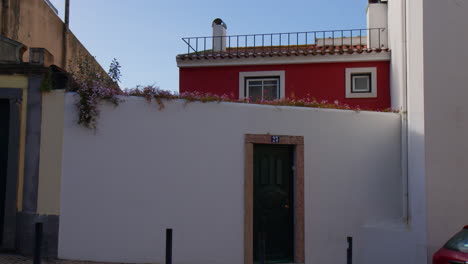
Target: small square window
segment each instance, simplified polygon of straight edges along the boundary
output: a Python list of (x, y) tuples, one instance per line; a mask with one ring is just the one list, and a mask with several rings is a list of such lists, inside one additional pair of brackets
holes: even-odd
[(346, 84), (345, 90), (346, 98), (377, 98), (377, 89), (378, 91), (377, 82), (377, 67), (370, 67), (368, 68), (346, 68), (345, 73), (345, 80)]
[(354, 93), (371, 93), (372, 91), (371, 78), (371, 73), (364, 73), (360, 74), (352, 74), (351, 77), (352, 87), (351, 92)]

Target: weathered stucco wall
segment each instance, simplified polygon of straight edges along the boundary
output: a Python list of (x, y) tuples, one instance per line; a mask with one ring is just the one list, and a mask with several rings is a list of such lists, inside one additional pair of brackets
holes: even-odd
[[(244, 134), (269, 134), (305, 136), (305, 235), (306, 263), (346, 263), (346, 236), (353, 236), (355, 240), (355, 263), (376, 263), (363, 261), (367, 248), (366, 243), (380, 244), (382, 240), (364, 241), (371, 230), (362, 231), (363, 226), (398, 220), (401, 214), (400, 143), (400, 118), (399, 114), (265, 106), (228, 103), (201, 103), (167, 102), (164, 110), (159, 111), (156, 103), (149, 104), (143, 98), (129, 98), (117, 107), (103, 105), (97, 131), (86, 129), (76, 124), (75, 94), (66, 94), (61, 194), (61, 208), (59, 240), (59, 257), (77, 259), (125, 262), (162, 263), (164, 258), (165, 228), (174, 228), (174, 263), (211, 263), (236, 264), (243, 263), (244, 183)], [(392, 248), (381, 248), (381, 260), (396, 253)]]
[(40, 151), (39, 177), (38, 192), (38, 200), (37, 213), (41, 215), (59, 215), (60, 211), (60, 189), (61, 173), (62, 147), (64, 112), (64, 90), (57, 90), (46, 93), (43, 93), (42, 100), (41, 134)]
[[(70, 30), (68, 34), (66, 63), (68, 67), (64, 67), (63, 58), (63, 46), (64, 36), (63, 38), (64, 25), (63, 21), (55, 14), (45, 1), (41, 0), (8, 0), (8, 6), (1, 9), (2, 18), (0, 21), (0, 26), (3, 35), (7, 37), (22, 43), (30, 48), (46, 48), (54, 57), (53, 65), (54, 64), (62, 68), (70, 69), (70, 61), (73, 62), (80, 56), (86, 56), (99, 65)], [(26, 51), (22, 60), (29, 61), (29, 52)]]

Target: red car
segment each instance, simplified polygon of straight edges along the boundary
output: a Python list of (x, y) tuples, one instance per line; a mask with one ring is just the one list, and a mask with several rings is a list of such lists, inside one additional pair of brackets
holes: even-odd
[(434, 254), (433, 259), (433, 264), (468, 264), (468, 226), (465, 226), (462, 230), (455, 235), (438, 251)]

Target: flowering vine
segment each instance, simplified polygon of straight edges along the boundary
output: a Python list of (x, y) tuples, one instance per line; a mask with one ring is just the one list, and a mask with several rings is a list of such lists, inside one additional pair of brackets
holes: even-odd
[(187, 103), (196, 101), (204, 103), (209, 102), (223, 102), (242, 103), (266, 105), (279, 106), (292, 106), (299, 107), (322, 108), (348, 110), (363, 111), (386, 112), (398, 112), (389, 108), (381, 109), (374, 109), (367, 107), (362, 108), (359, 106), (352, 106), (348, 104), (341, 103), (337, 100), (331, 102), (324, 100), (319, 101), (309, 96), (299, 99), (292, 97), (274, 100), (264, 100), (254, 101), (250, 98), (237, 99), (234, 95), (226, 95), (228, 94), (219, 95), (194, 91), (195, 92), (185, 92), (178, 94), (168, 91), (159, 89), (159, 88), (152, 85), (144, 87), (139, 87), (132, 89), (128, 89), (124, 91), (124, 95), (129, 96), (137, 96), (144, 97), (149, 102), (155, 100), (159, 106), (160, 111), (164, 108), (164, 101), (181, 100), (185, 100)]
[(85, 59), (77, 62), (72, 73), (72, 80), (71, 91), (75, 92), (79, 95), (79, 99), (76, 104), (78, 111), (78, 123), (86, 127), (95, 129), (97, 125), (97, 121), (100, 112), (98, 107), (101, 101), (106, 101), (116, 106), (123, 101), (126, 96), (132, 96), (143, 97), (149, 102), (156, 101), (160, 110), (164, 109), (164, 103), (173, 100), (184, 100), (188, 103), (196, 101), (204, 103), (209, 102), (222, 102), (243, 103), (278, 106), (287, 106), (319, 108), (350, 110), (361, 111), (361, 110), (385, 112), (397, 112), (390, 109), (378, 109), (362, 108), (341, 103), (337, 100), (330, 102), (326, 100), (319, 101), (308, 96), (299, 99), (292, 96), (288, 98), (273, 100), (265, 100), (255, 101), (250, 98), (238, 99), (233, 95), (220, 95), (198, 92), (185, 92), (178, 94), (170, 91), (162, 90), (153, 85), (143, 86), (138, 86), (132, 89), (121, 90), (118, 85), (121, 76), (119, 63), (114, 59), (107, 74), (102, 71), (93, 61)]
[(99, 115), (99, 110), (98, 106), (101, 101), (107, 101), (116, 106), (123, 100), (118, 96), (123, 94), (118, 85), (121, 76), (120, 71), (120, 66), (115, 58), (112, 62), (108, 73), (103, 72), (101, 68), (89, 57), (85, 56), (81, 56), (80, 59), (73, 64), (71, 73), (72, 79), (70, 90), (77, 93), (79, 95), (79, 99), (76, 105), (78, 112), (78, 124), (84, 125), (86, 127), (95, 129), (97, 124), (97, 119)]

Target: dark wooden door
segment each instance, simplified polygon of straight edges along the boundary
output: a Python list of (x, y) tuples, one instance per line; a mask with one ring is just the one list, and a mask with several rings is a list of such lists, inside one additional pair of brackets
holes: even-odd
[(286, 145), (265, 145), (259, 144), (254, 146), (254, 261), (258, 263), (260, 260), (264, 259), (266, 263), (292, 263), (294, 247), (293, 242), (293, 179), (293, 147)]
[(2, 243), (4, 225), (6, 189), (7, 171), (8, 160), (9, 134), (9, 129), (10, 105), (8, 99), (0, 99), (0, 246)]

